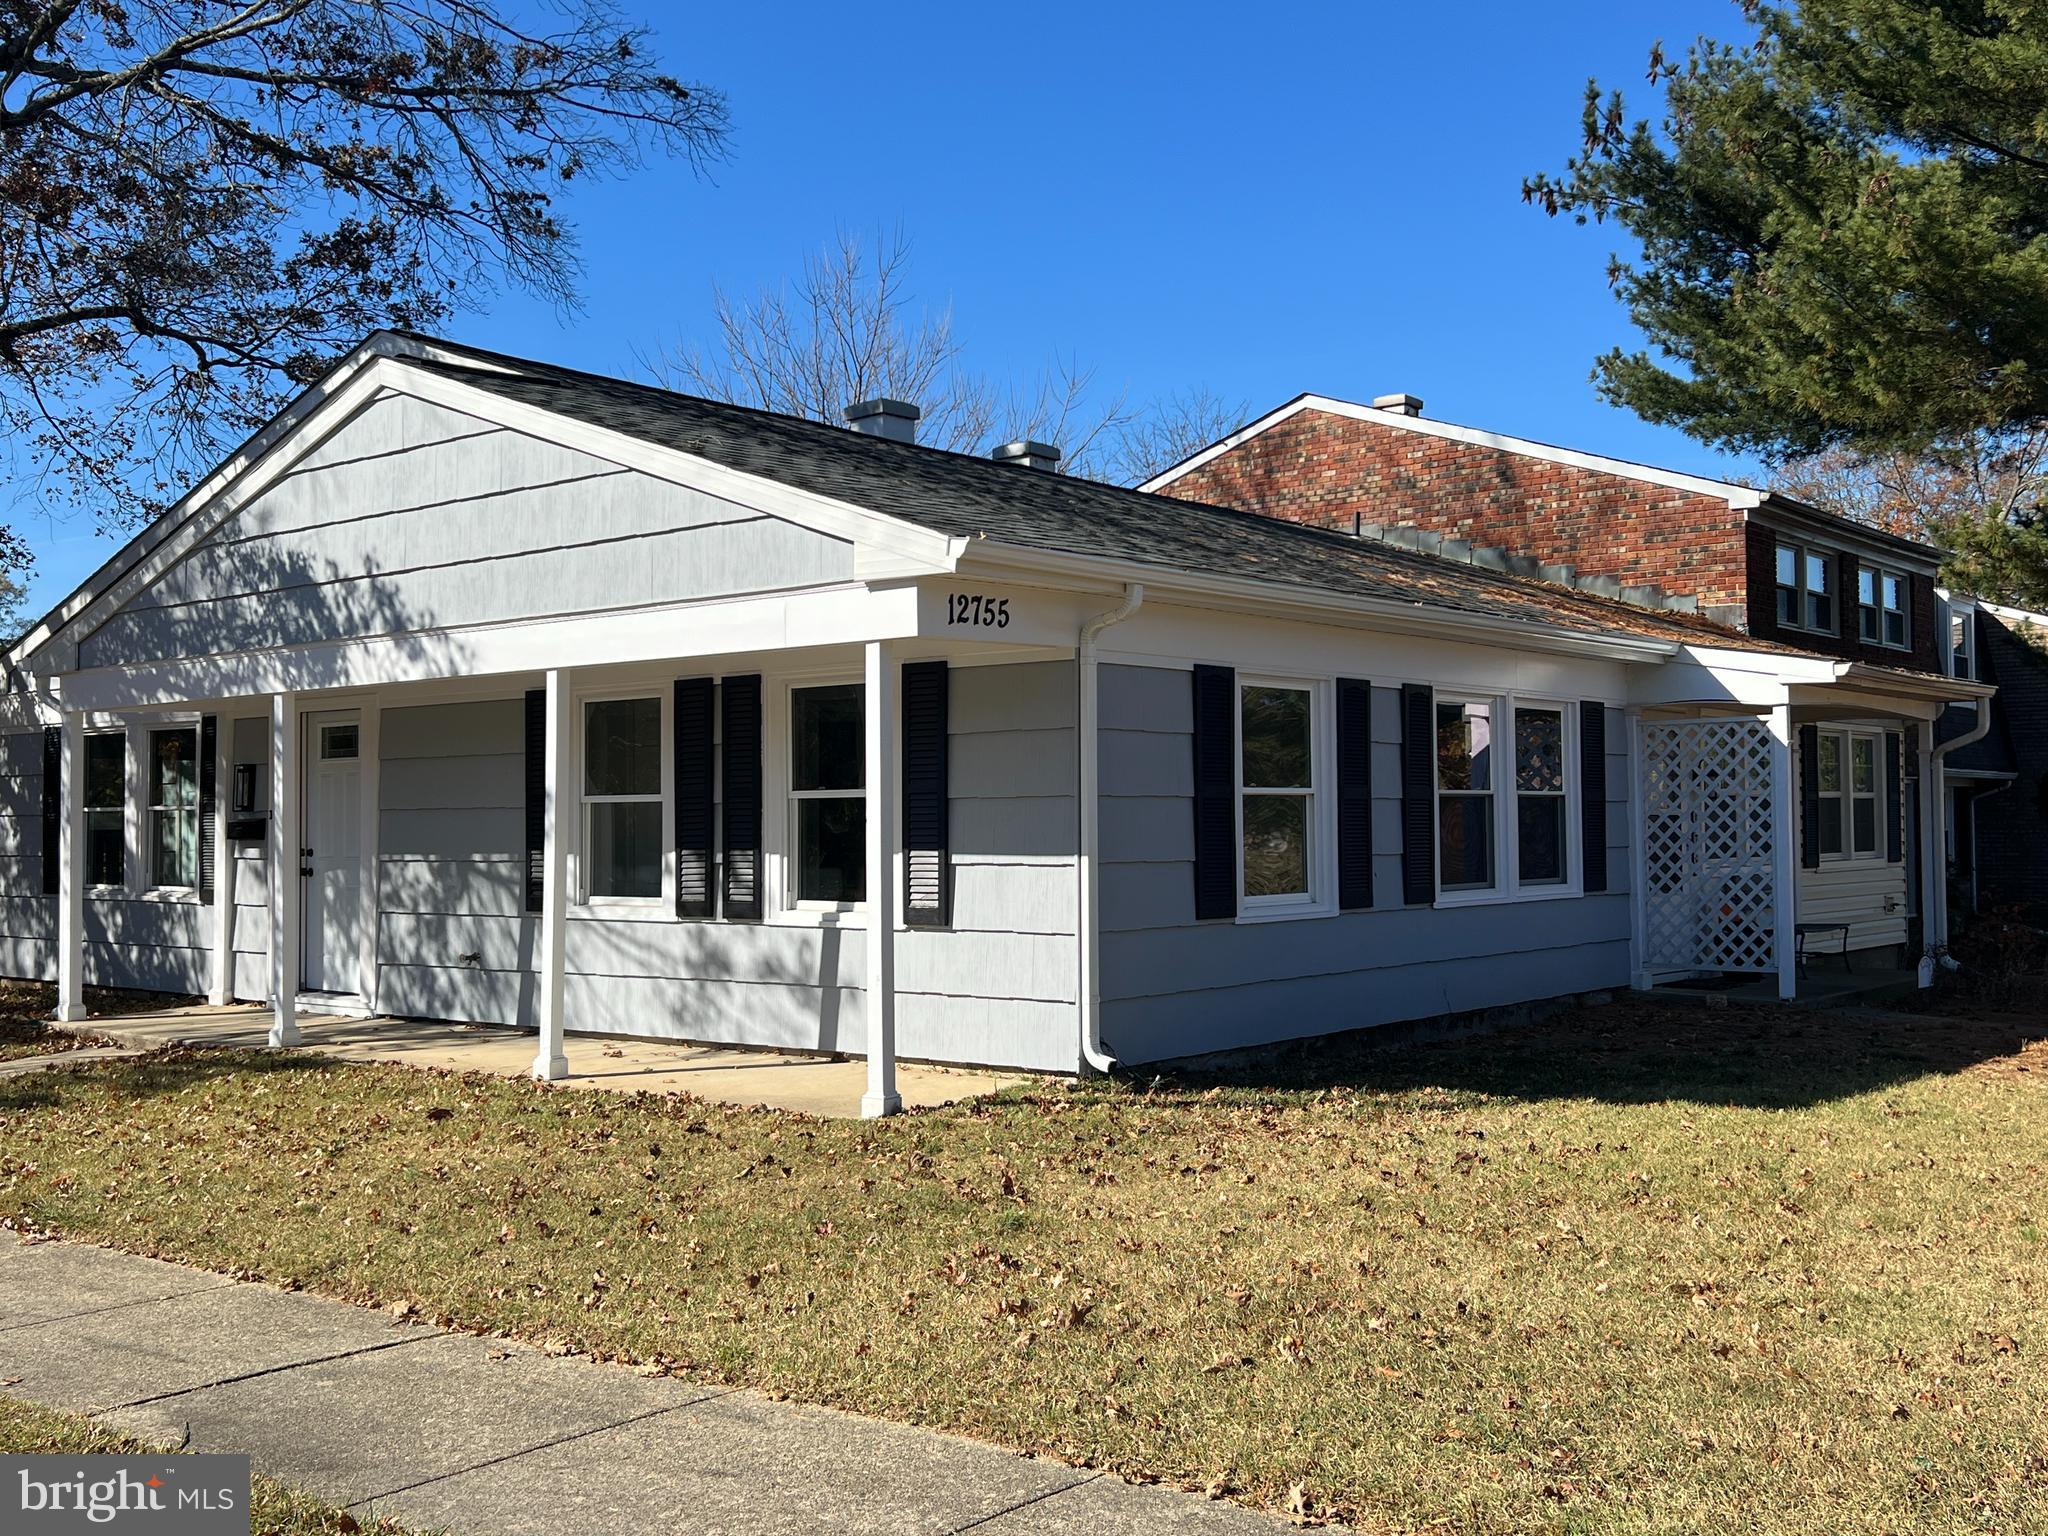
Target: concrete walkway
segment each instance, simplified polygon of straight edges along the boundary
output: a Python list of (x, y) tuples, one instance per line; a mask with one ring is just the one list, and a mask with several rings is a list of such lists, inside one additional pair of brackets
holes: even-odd
[(1074, 1536), (1111, 1530), (1131, 1536), (1273, 1536), (1290, 1528), (1275, 1518), (1012, 1453), (952, 1436), (546, 1354), (526, 1346), (454, 1334), (359, 1308), (89, 1246), (0, 1238), (0, 1391), (95, 1417), (143, 1438), (253, 1456), (255, 1468), (365, 1516), (390, 1516), (415, 1529), (495, 1536), (635, 1536), (657, 1531), (753, 1536), (978, 1532), (976, 1536)]
[[(572, 1034), (566, 1041), (571, 1086), (629, 1092), (687, 1092), (715, 1102), (774, 1107), (833, 1117), (857, 1117), (866, 1082), (866, 1061)], [(536, 1037), (527, 1031), (426, 1021), (301, 1015), (302, 1048), (345, 1061), (378, 1061), (521, 1077), (529, 1073)], [(217, 1007), (202, 1005), (95, 1018), (80, 1028), (134, 1050), (179, 1044), (239, 1048), (264, 1048), (271, 1018), (267, 1008), (245, 1004)], [(898, 1086), (906, 1108), (931, 1107), (989, 1094), (1022, 1079), (1010, 1074), (906, 1064), (898, 1066)]]

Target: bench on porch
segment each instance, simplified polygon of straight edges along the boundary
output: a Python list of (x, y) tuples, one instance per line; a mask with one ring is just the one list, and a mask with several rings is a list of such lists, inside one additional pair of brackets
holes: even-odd
[(1848, 944), (1850, 925), (1845, 922), (1803, 922), (1795, 924), (1795, 944), (1798, 972), (1803, 977), (1808, 971), (1809, 939), (1839, 936), (1839, 952), (1843, 959), (1845, 972), (1852, 969), (1851, 952)]

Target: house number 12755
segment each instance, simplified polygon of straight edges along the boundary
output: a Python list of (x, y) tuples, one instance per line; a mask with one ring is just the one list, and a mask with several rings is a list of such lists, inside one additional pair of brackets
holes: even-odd
[(999, 599), (979, 594), (949, 593), (947, 597), (947, 624), (954, 625), (1005, 628), (1010, 621), (1008, 597)]

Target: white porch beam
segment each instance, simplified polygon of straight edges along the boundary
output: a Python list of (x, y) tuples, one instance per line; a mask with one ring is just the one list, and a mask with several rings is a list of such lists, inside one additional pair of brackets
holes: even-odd
[(236, 877), (235, 846), (228, 835), (232, 799), (234, 719), (224, 714), (218, 718), (214, 772), (215, 792), (212, 859), (214, 878), (212, 902), (214, 924), (213, 933), (212, 981), (207, 1000), (212, 1006), (227, 1006), (234, 999), (234, 974), (233, 927)]
[(1789, 702), (1778, 704), (1772, 711), (1770, 719), (1774, 835), (1772, 842), (1774, 934), (1773, 947), (1780, 999), (1789, 1001), (1796, 997), (1798, 980), (1796, 928), (1797, 913), (1798, 839), (1796, 782), (1792, 709)]
[[(1920, 849), (1920, 903), (1924, 955), (1937, 956), (1946, 946), (1946, 797), (1934, 750), (1932, 726), (1921, 729), (1918, 754)], [(1921, 986), (1932, 985), (1932, 966), (1921, 967)]]
[(44, 849), (44, 859), (58, 859), (57, 968), (57, 998), (54, 1016), (57, 1022), (74, 1023), (87, 1018), (83, 1000), (83, 913), (84, 867), (83, 786), (84, 746), (83, 717), (78, 711), (64, 711), (61, 718), (59, 765), (61, 799), (58, 846)]
[(542, 873), (543, 886), (538, 943), (539, 977), (536, 1009), (539, 1039), (531, 1074), (536, 1080), (557, 1081), (569, 1076), (564, 1037), (566, 914), (568, 904), (566, 816), (574, 798), (570, 781), (571, 673), (566, 669), (550, 669), (546, 674)]
[(274, 1047), (288, 1047), (301, 1043), (295, 1002), (300, 980), (301, 839), (299, 817), (299, 707), (296, 693), (282, 691), (271, 696), (269, 867), (270, 961), (273, 1022), (267, 1042)]
[(865, 861), (868, 910), (865, 937), (865, 1020), (867, 1040), (867, 1088), (861, 1102), (861, 1115), (872, 1118), (901, 1112), (902, 1104), (896, 1081), (895, 933), (900, 911), (898, 812), (900, 796), (897, 749), (899, 673), (897, 645), (885, 640), (867, 642), (864, 655), (865, 747)]

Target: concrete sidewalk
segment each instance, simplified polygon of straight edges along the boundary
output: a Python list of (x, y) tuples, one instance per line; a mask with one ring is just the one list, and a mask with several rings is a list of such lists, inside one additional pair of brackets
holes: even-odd
[(1271, 1536), (1290, 1528), (1275, 1518), (918, 1429), (634, 1372), (397, 1320), (384, 1314), (88, 1246), (0, 1238), (0, 1377), (8, 1394), (95, 1416), (130, 1433), (203, 1451), (249, 1452), (257, 1469), (364, 1515), (391, 1516), (416, 1529), (499, 1536), (639, 1536), (654, 1531), (760, 1536), (977, 1532), (979, 1536), (1074, 1536), (1108, 1530), (1134, 1535)]
[[(629, 1092), (686, 1092), (714, 1102), (789, 1109), (827, 1117), (856, 1117), (866, 1084), (866, 1060), (714, 1047), (641, 1039), (571, 1034), (564, 1043), (571, 1073), (561, 1086)], [(536, 1038), (532, 1031), (444, 1022), (306, 1014), (301, 1016), (302, 1049), (344, 1061), (382, 1062), (525, 1077), (531, 1068)], [(179, 1045), (265, 1049), (272, 1015), (259, 1005), (195, 1005), (93, 1018), (79, 1029), (136, 1051)], [(906, 1108), (935, 1107), (999, 1091), (1028, 1078), (1015, 1074), (900, 1063), (897, 1083)]]

